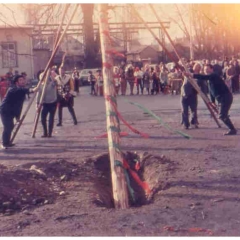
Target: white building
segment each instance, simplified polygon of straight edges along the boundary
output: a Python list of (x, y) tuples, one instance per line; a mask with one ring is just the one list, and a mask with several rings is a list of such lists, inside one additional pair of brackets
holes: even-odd
[(16, 69), (19, 73), (24, 72), (28, 73), (27, 74), (28, 78), (32, 78), (34, 73), (33, 65), (32, 36), (31, 38), (32, 31), (32, 27), (24, 25), (17, 26), (0, 26), (0, 75), (5, 75), (11, 67), (13, 70), (13, 74)]

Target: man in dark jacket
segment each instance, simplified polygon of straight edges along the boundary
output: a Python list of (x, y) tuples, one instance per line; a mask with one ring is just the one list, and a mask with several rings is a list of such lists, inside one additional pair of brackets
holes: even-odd
[(25, 84), (25, 80), (23, 76), (19, 75), (15, 77), (13, 82), (14, 84), (13, 86), (9, 88), (0, 106), (1, 119), (3, 124), (2, 143), (2, 148), (6, 149), (6, 148), (14, 146), (15, 145), (10, 142), (11, 136), (11, 134), (14, 127), (14, 119), (15, 117), (18, 122), (20, 119), (23, 103), (25, 99), (26, 93), (27, 95), (30, 91), (31, 92), (37, 91), (38, 87), (38, 85), (36, 88), (32, 89), (24, 88)]
[(231, 121), (228, 114), (232, 103), (233, 101), (233, 97), (227, 86), (221, 78), (220, 76), (213, 72), (213, 67), (211, 64), (207, 64), (204, 68), (204, 73), (207, 75), (185, 73), (186, 77), (190, 75), (194, 78), (201, 80), (209, 80), (209, 85), (210, 89), (209, 89), (214, 97), (216, 98), (220, 105), (220, 110), (219, 117), (225, 124), (229, 129), (229, 131), (223, 135), (236, 135), (237, 131)]

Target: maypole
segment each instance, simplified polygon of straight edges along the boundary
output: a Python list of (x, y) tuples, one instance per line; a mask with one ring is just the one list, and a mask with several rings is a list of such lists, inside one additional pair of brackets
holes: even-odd
[(106, 117), (108, 140), (109, 154), (110, 158), (110, 162), (112, 181), (112, 189), (115, 208), (121, 209), (125, 209), (129, 207), (127, 186), (126, 179), (124, 171), (123, 158), (120, 147), (120, 123), (116, 111), (117, 103), (113, 80), (113, 64), (111, 44), (110, 36), (109, 32), (108, 15), (108, 4), (98, 4), (99, 14), (100, 12), (99, 24), (100, 36), (101, 48), (103, 67), (104, 91), (105, 97), (106, 113)]

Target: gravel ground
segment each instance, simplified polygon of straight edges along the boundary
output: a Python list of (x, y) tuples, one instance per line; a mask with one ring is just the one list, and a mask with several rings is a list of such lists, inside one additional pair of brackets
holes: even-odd
[[(87, 159), (108, 151), (106, 139), (95, 139), (106, 131), (105, 114), (105, 107), (103, 98), (90, 96), (87, 88), (81, 88), (81, 93), (75, 100), (75, 109), (79, 124), (75, 127), (66, 108), (64, 111), (64, 117), (63, 128), (54, 127), (54, 137), (50, 139), (40, 139), (41, 129), (40, 123), (35, 139), (31, 138), (35, 110), (33, 106), (15, 141), (17, 145), (12, 149), (0, 151), (0, 204), (0, 212), (1, 216), (0, 231), (0, 236), (213, 236), (239, 236), (240, 212), (239, 165), (240, 156), (239, 141), (239, 136), (223, 136), (222, 133), (227, 130), (223, 125), (221, 129), (217, 128), (215, 123), (211, 118), (202, 101), (199, 98), (199, 129), (182, 130), (192, 136), (190, 140), (169, 131), (158, 124), (155, 119), (145, 114), (137, 108), (125, 102), (122, 96), (118, 97), (118, 107), (123, 117), (137, 129), (150, 135), (149, 139), (142, 138), (132, 132), (121, 124), (122, 131), (130, 133), (127, 137), (121, 138), (121, 147), (124, 152), (129, 151), (140, 153), (145, 152), (158, 156), (164, 155), (174, 166), (174, 171), (166, 169), (159, 172), (159, 179), (165, 186), (155, 195), (152, 203), (138, 207), (134, 207), (124, 210), (116, 210), (112, 208), (100, 207), (93, 202), (93, 187), (92, 182), (87, 180), (87, 173), (92, 169), (86, 168)], [(126, 96), (128, 100), (139, 103), (152, 110), (174, 129), (181, 130), (180, 117), (181, 112), (179, 96), (163, 95), (156, 96)], [(234, 95), (234, 102), (230, 113), (233, 121), (238, 129), (240, 118), (240, 95)], [(14, 211), (6, 211), (14, 198), (15, 204)], [(16, 205), (16, 198), (20, 201), (27, 198), (25, 204)], [(41, 175), (37, 170), (44, 171)]]

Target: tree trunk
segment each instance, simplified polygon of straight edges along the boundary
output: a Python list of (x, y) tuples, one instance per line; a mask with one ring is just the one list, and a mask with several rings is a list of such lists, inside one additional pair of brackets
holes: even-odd
[(94, 38), (93, 22), (93, 18), (94, 4), (81, 4), (83, 15), (83, 27), (84, 43), (85, 49), (84, 53), (85, 57), (85, 68), (96, 68), (97, 66), (97, 60), (96, 62), (97, 53), (96, 53), (94, 45), (95, 45)]

